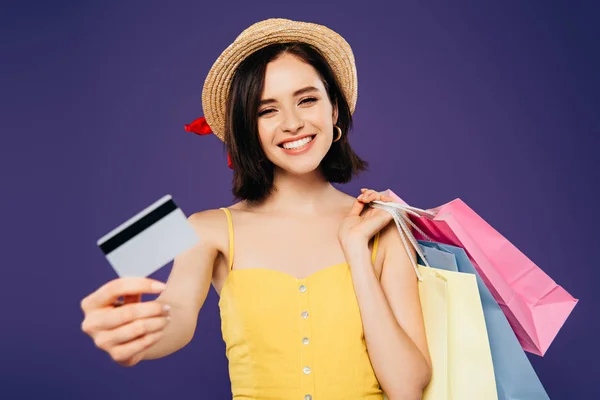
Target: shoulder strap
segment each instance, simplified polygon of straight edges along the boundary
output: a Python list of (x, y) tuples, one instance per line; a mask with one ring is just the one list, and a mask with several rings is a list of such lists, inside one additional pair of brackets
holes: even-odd
[(375, 263), (378, 247), (380, 234), (380, 232), (377, 232), (377, 234), (375, 235), (372, 252), (372, 256), (371, 258), (373, 266)]
[(219, 208), (224, 211), (227, 217), (228, 224), (229, 246), (228, 267), (230, 271), (233, 265), (234, 243), (233, 226), (231, 214), (229, 209), (227, 208)]

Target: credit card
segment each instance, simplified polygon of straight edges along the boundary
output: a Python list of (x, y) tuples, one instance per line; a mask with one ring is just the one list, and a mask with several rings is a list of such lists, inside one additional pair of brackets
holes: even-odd
[(147, 277), (175, 259), (176, 256), (186, 251), (198, 243), (200, 239), (192, 226), (183, 212), (174, 202), (171, 195), (167, 194), (98, 240), (97, 244), (119, 277)]

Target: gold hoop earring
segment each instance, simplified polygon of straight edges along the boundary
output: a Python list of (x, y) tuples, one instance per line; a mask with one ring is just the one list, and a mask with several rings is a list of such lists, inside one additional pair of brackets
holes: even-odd
[(342, 133), (341, 128), (340, 128), (336, 125), (334, 125), (334, 129), (336, 129), (338, 133), (338, 134), (335, 140), (332, 141), (335, 142), (336, 142), (340, 140), (342, 136)]

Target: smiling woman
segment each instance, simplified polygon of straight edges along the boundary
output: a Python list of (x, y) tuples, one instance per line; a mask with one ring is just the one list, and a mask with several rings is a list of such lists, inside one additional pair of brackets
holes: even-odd
[[(357, 156), (351, 147), (347, 137), (352, 125), (352, 117), (348, 103), (331, 68), (317, 50), (308, 44), (296, 42), (270, 45), (252, 54), (241, 63), (233, 77), (227, 108), (227, 117), (225, 125), (225, 139), (234, 167), (233, 194), (240, 199), (251, 201), (259, 201), (272, 193), (276, 169), (301, 174), (318, 170), (328, 182), (347, 183), (358, 173), (366, 169), (368, 164)], [(334, 130), (338, 139), (333, 145)]]
[[(106, 284), (83, 300), (84, 319), (83, 329), (120, 364), (128, 366), (169, 355), (185, 346), (193, 338), (199, 313), (212, 283), (220, 297), (219, 305), (234, 400), (344, 400), (353, 399), (382, 400), (384, 391), (390, 399), (419, 399), (430, 378), (431, 368), (416, 280), (411, 261), (416, 256), (405, 251), (390, 213), (366, 206), (374, 200), (393, 200), (366, 188), (357, 198), (342, 192), (331, 184), (348, 182), (368, 165), (352, 149), (348, 140), (357, 96), (356, 71), (351, 46), (337, 33), (321, 25), (273, 18), (248, 27), (221, 55), (210, 70), (203, 89), (203, 108), (207, 118), (199, 118), (192, 131), (203, 134), (213, 133), (224, 142), (231, 156), (233, 171), (233, 193), (240, 202), (219, 209), (196, 212), (188, 218), (201, 239), (197, 246), (176, 257), (165, 288), (152, 287), (152, 279), (120, 279)], [(162, 292), (155, 301), (140, 303), (140, 293), (152, 290)], [(115, 309), (111, 304), (121, 296), (127, 296), (123, 305)]]

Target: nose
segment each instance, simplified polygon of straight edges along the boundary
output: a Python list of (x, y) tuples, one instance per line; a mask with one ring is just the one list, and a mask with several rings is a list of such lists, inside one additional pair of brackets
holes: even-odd
[(304, 126), (304, 121), (297, 114), (294, 110), (289, 111), (283, 111), (283, 118), (281, 122), (280, 126), (283, 132), (295, 133), (299, 130)]

